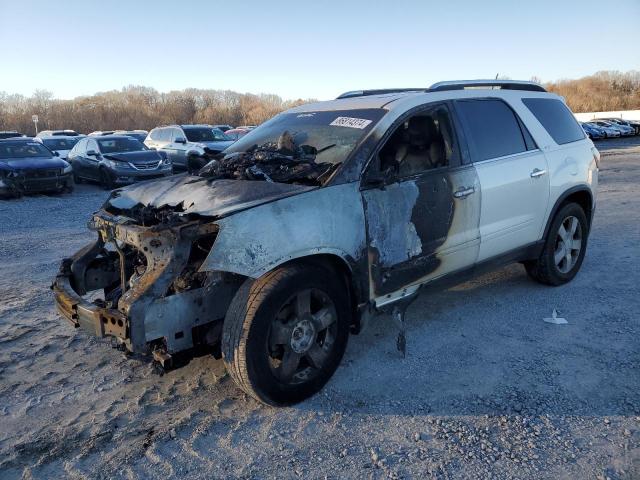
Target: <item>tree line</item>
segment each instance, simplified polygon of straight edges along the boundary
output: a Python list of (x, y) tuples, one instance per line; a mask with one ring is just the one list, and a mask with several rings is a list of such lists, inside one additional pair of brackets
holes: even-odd
[(615, 111), (624, 110), (635, 110), (640, 109), (640, 71), (625, 72), (613, 71), (602, 71), (589, 76), (573, 80), (560, 80), (543, 84), (548, 90), (564, 97), (572, 110), (577, 113), (582, 112)]
[(134, 129), (149, 130), (159, 125), (174, 124), (229, 124), (234, 126), (259, 124), (284, 110), (306, 102), (302, 100), (284, 100), (277, 95), (265, 94), (243, 94), (227, 90), (188, 89), (163, 93), (152, 88), (139, 86), (128, 86), (119, 91), (115, 90), (67, 100), (55, 99), (50, 91), (38, 90), (30, 97), (0, 92), (0, 130), (16, 130), (29, 134), (35, 133), (31, 115), (38, 115), (38, 130), (53, 129), (72, 129), (82, 133), (88, 133), (95, 130)]
[[(96, 130), (125, 129), (150, 129), (163, 124), (187, 124), (194, 123), (239, 125), (258, 124), (286, 109), (312, 100), (283, 100), (280, 96), (269, 94), (244, 94), (227, 90), (188, 89), (163, 93), (152, 88), (140, 86), (128, 86), (118, 91), (114, 90), (67, 100), (55, 99), (50, 91), (38, 90), (30, 97), (0, 92), (0, 130), (16, 130), (30, 134), (35, 133), (31, 115), (39, 115), (39, 130), (69, 128), (84, 133)], [(601, 71), (593, 75), (573, 80), (561, 80), (544, 84), (548, 90), (563, 96), (574, 112), (583, 112), (640, 109), (640, 72)]]

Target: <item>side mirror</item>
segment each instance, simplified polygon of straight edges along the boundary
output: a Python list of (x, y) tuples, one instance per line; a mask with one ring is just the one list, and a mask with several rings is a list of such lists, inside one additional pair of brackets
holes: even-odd
[(95, 156), (97, 157), (99, 155), (97, 151), (93, 150), (89, 150), (86, 152), (87, 156)]
[(177, 137), (174, 141), (174, 143), (185, 144), (187, 143), (185, 138), (183, 137)]
[(58, 151), (53, 151), (53, 155), (57, 157), (60, 155)]

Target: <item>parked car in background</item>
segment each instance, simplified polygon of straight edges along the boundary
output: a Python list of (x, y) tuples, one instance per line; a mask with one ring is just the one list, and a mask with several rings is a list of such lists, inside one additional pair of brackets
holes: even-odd
[(123, 130), (117, 130), (112, 133), (115, 135), (125, 135), (136, 139), (141, 142), (144, 142), (148, 134), (148, 131), (144, 130), (129, 130), (131, 131)]
[(0, 196), (20, 196), (25, 193), (45, 192), (50, 191), (61, 192), (65, 191), (69, 192), (73, 190), (72, 168), (69, 163), (59, 157), (41, 143), (32, 138), (11, 138), (0, 140)]
[(39, 138), (55, 136), (85, 136), (73, 130), (69, 129), (65, 129), (63, 130), (44, 130), (40, 132), (35, 136)]
[(17, 131), (0, 131), (0, 139), (12, 138), (21, 137), (26, 137), (26, 135), (21, 133)]
[[(358, 333), (369, 317), (379, 311), (393, 313), (384, 328), (398, 328), (397, 347), (404, 352), (404, 310), (422, 287), (436, 289), (512, 262), (521, 262), (529, 276), (540, 283), (556, 286), (569, 282), (578, 274), (586, 252), (596, 199), (600, 156), (561, 98), (533, 82), (493, 81), (442, 82), (425, 91), (352, 92), (332, 101), (306, 104), (281, 113), (229, 147), (220, 161), (211, 162), (195, 176), (178, 176), (114, 191), (89, 224), (97, 232), (94, 241), (63, 261), (53, 287), (57, 309), (71, 324), (101, 337), (108, 336), (129, 352), (151, 353), (162, 366), (169, 367), (176, 354), (206, 345), (223, 357), (229, 376), (248, 394), (269, 405), (289, 405), (319, 392), (340, 364), (350, 333)], [(117, 244), (118, 252), (105, 247)]]
[(111, 189), (116, 186), (130, 184), (135, 182), (168, 176), (172, 174), (172, 167), (171, 162), (164, 153), (148, 149), (144, 144), (137, 140), (128, 136), (109, 135), (82, 138), (70, 152), (68, 159), (73, 169), (73, 174), (76, 181), (89, 180), (98, 182), (107, 189)]
[(634, 129), (634, 134), (636, 135), (640, 134), (640, 122), (636, 121), (620, 119), (621, 118), (608, 118), (604, 119), (601, 119), (612, 123)]
[(603, 130), (591, 124), (585, 122), (581, 122), (580, 124), (587, 135), (591, 139), (600, 139), (605, 138), (605, 134)]
[(238, 128), (234, 128), (236, 129), (231, 129), (226, 131), (225, 134), (233, 140), (236, 141), (251, 131), (247, 129)]
[(226, 132), (234, 128), (233, 126), (226, 124), (220, 124), (218, 125), (212, 125), (213, 128), (216, 128), (224, 132)]
[(70, 151), (82, 137), (80, 136), (60, 136), (47, 136), (37, 137), (36, 140), (42, 143), (50, 150), (57, 153), (61, 159), (66, 160)]
[(604, 133), (606, 138), (615, 138), (621, 136), (621, 132), (619, 129), (612, 126), (609, 123), (601, 121), (593, 120), (587, 124), (593, 125), (601, 129)]
[(209, 125), (171, 125), (152, 129), (144, 142), (147, 147), (165, 152), (176, 170), (196, 171), (210, 161), (213, 156), (221, 152), (231, 145), (235, 141), (220, 130)]
[(240, 126), (234, 127), (237, 129), (251, 130), (257, 128), (257, 126), (255, 125), (242, 125), (244, 126)]
[(621, 136), (630, 136), (635, 134), (635, 129), (632, 128), (625, 125), (621, 125), (616, 123), (599, 119), (592, 121), (597, 125), (607, 127), (619, 131)]

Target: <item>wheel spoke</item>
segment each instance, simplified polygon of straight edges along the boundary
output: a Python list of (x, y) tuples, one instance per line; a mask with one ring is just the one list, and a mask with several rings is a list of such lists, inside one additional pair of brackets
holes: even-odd
[(566, 243), (568, 238), (568, 234), (565, 228), (564, 224), (562, 224), (559, 229), (558, 231), (558, 235), (560, 236), (564, 243)]
[(571, 250), (576, 251), (580, 251), (581, 247), (581, 239), (574, 239), (571, 246)]
[(305, 315), (310, 313), (311, 299), (311, 290), (303, 290), (297, 294), (296, 299), (296, 303), (295, 307), (296, 311), (296, 317), (300, 318)]
[(569, 234), (569, 238), (573, 238), (576, 232), (578, 225), (578, 221), (575, 217), (571, 217), (570, 219)]
[(312, 366), (317, 369), (321, 369), (328, 356), (328, 352), (322, 348), (319, 344), (315, 343), (306, 353), (307, 358)]
[(301, 359), (301, 355), (297, 353), (290, 349), (286, 349), (283, 358), (282, 362), (278, 369), (280, 378), (284, 382), (289, 382), (292, 378), (298, 368)]
[(313, 315), (313, 319), (315, 327), (317, 332), (324, 330), (334, 323), (336, 319), (329, 308), (323, 308)]
[(559, 245), (554, 254), (554, 260), (555, 264), (559, 266), (561, 262), (565, 255), (564, 249), (563, 246), (565, 244)]
[(278, 345), (286, 345), (290, 342), (291, 333), (289, 328), (279, 321), (274, 321), (272, 324), (269, 342), (271, 349), (273, 349)]

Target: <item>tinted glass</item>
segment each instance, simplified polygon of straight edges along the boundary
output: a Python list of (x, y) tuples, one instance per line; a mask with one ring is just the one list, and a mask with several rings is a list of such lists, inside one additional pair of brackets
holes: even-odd
[(206, 127), (198, 127), (196, 128), (183, 128), (188, 141), (193, 142), (220, 141), (228, 141), (232, 139), (228, 137), (222, 131), (216, 128)]
[(100, 151), (105, 154), (123, 152), (128, 152), (146, 150), (146, 147), (139, 141), (130, 137), (113, 137), (111, 138), (106, 138), (98, 140), (98, 143), (100, 147)]
[(10, 158), (12, 159), (25, 158), (42, 157), (47, 158), (52, 157), (52, 152), (38, 142), (26, 142), (22, 141), (18, 142), (6, 141), (2, 141), (0, 144), (0, 159), (6, 159)]
[(583, 131), (570, 111), (562, 101), (556, 99), (540, 98), (528, 98), (521, 100), (543, 126), (557, 144), (564, 144), (584, 139), (585, 135)]
[(519, 123), (514, 113), (508, 105), (501, 100), (487, 99), (475, 100), (456, 101), (457, 107), (470, 140), (474, 148), (474, 161), (480, 161), (523, 152), (527, 149)]

